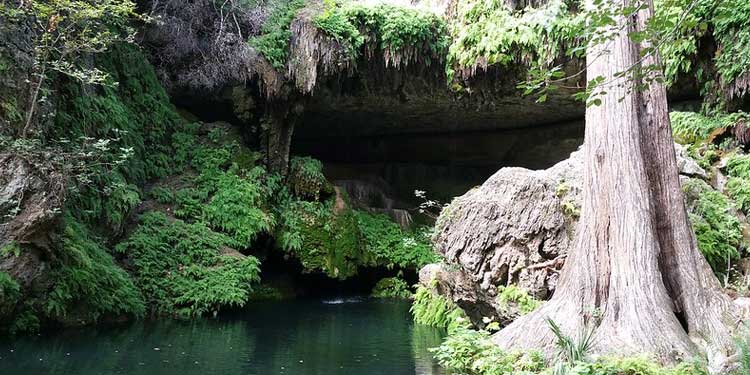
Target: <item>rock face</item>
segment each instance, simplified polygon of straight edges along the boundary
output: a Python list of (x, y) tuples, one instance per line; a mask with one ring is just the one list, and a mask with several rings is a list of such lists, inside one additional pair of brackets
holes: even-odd
[(60, 214), (65, 196), (65, 177), (49, 164), (41, 161), (52, 159), (49, 155), (39, 159), (20, 155), (0, 154), (0, 249), (6, 249), (0, 252), (0, 271), (9, 273), (26, 291), (39, 282), (46, 273), (48, 262), (55, 257), (55, 248), (59, 241), (55, 237)]
[[(535, 298), (546, 299), (553, 292), (568, 249), (572, 244), (581, 200), (582, 156), (577, 150), (567, 159), (546, 170), (533, 171), (521, 168), (502, 168), (482, 185), (455, 199), (441, 214), (437, 224), (434, 240), (438, 252), (444, 256), (446, 264), (426, 266), (420, 274), (420, 282), (426, 283), (437, 279), (437, 292), (450, 298), (467, 312), (472, 321), (477, 322), (484, 316), (494, 316), (502, 322), (506, 314), (496, 301), (497, 287), (513, 284), (525, 289)], [(707, 174), (695, 162), (687, 157), (679, 145), (677, 147), (680, 174), (703, 177)]]

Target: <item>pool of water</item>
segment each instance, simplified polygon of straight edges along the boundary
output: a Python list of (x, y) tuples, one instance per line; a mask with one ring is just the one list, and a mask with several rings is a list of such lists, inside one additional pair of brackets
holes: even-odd
[(0, 375), (51, 375), (55, 374), (86, 375), (131, 374), (136, 375), (235, 375), (262, 375), (279, 374), (302, 375), (433, 375), (444, 374), (435, 363), (427, 349), (439, 345), (443, 333), (438, 329), (412, 324), (407, 301), (379, 300), (363, 298), (334, 298), (254, 303), (245, 310), (222, 315), (217, 318), (188, 321), (167, 320), (138, 322), (119, 327), (92, 327), (59, 331), (38, 336), (18, 338), (12, 341), (0, 340)]

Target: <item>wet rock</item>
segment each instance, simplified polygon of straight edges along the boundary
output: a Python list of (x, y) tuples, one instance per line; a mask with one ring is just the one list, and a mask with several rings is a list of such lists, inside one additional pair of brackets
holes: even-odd
[(59, 241), (57, 235), (60, 216), (65, 197), (65, 176), (44, 160), (50, 160), (51, 156), (27, 156), (16, 154), (0, 154), (0, 250), (0, 271), (8, 273), (21, 287), (23, 295), (44, 288), (49, 281), (49, 262), (54, 259)]

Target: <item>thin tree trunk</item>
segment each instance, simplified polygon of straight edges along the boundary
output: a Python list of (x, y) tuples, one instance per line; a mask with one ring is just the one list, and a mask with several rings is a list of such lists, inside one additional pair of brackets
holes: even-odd
[[(731, 335), (730, 322), (733, 316), (731, 302), (721, 293), (718, 282), (698, 250), (690, 228), (680, 187), (667, 110), (666, 93), (662, 83), (652, 82), (644, 92), (640, 92), (638, 78), (616, 76), (634, 66), (658, 63), (658, 55), (641, 61), (641, 47), (632, 42), (627, 33), (642, 28), (652, 13), (652, 8), (639, 12), (635, 18), (620, 18), (621, 32), (609, 43), (588, 46), (588, 77), (604, 77), (607, 83), (601, 105), (587, 107), (584, 152), (585, 163), (582, 213), (574, 246), (570, 251), (557, 288), (551, 300), (534, 312), (517, 320), (493, 337), (498, 344), (509, 349), (541, 349), (551, 355), (555, 350), (555, 338), (545, 320), (551, 318), (569, 335), (576, 336), (588, 329), (595, 329), (593, 353), (617, 355), (648, 354), (667, 364), (690, 358), (702, 352), (728, 351)], [(633, 4), (628, 0), (610, 0), (624, 7)]]
[(29, 130), (30, 130), (34, 115), (37, 104), (39, 94), (45, 78), (46, 70), (46, 66), (42, 65), (38, 80), (33, 92), (29, 108), (24, 126), (21, 133), (21, 138), (26, 138)]

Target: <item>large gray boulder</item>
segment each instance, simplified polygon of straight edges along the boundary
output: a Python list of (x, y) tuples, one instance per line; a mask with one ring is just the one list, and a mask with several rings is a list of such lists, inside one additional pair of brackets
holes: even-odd
[[(514, 318), (507, 316), (507, 306), (499, 306), (497, 299), (498, 287), (513, 284), (525, 289), (535, 298), (546, 299), (553, 292), (568, 249), (572, 244), (580, 207), (583, 178), (582, 171), (582, 152), (576, 151), (567, 159), (548, 169), (535, 171), (516, 167), (502, 168), (480, 186), (455, 199), (442, 212), (437, 222), (434, 240), (437, 251), (446, 259), (443, 264), (427, 266), (420, 274), (421, 283), (437, 288), (436, 292), (447, 296), (465, 310), (473, 322), (481, 322), (482, 318), (493, 316), (501, 322)], [(676, 145), (680, 174), (705, 178), (707, 174)]]

